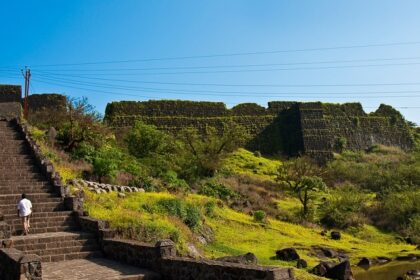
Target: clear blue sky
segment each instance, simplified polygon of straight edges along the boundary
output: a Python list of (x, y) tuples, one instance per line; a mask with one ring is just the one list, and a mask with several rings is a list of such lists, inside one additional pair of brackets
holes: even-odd
[[(210, 0), (149, 0), (58, 0), (24, 1), (2, 1), (0, 5), (0, 83), (23, 83), (19, 70), (25, 65), (31, 66), (33, 80), (31, 93), (57, 92), (76, 97), (86, 96), (102, 113), (107, 102), (118, 100), (177, 99), (224, 101), (229, 107), (242, 102), (255, 102), (265, 106), (268, 100), (286, 100), (339, 102), (360, 101), (369, 112), (383, 102), (399, 108), (408, 120), (420, 123), (420, 1), (379, 1), (354, 0), (350, 1)], [(122, 61), (128, 62), (89, 64), (83, 63)], [(235, 54), (248, 53), (244, 55), (208, 56), (218, 54)], [(377, 45), (409, 42), (413, 44)]]

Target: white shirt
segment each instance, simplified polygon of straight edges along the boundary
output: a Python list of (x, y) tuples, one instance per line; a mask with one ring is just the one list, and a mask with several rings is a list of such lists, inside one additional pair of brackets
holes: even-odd
[(17, 208), (18, 208), (20, 217), (25, 217), (31, 214), (32, 212), (32, 205), (31, 201), (25, 198), (25, 199), (20, 200), (20, 201)]

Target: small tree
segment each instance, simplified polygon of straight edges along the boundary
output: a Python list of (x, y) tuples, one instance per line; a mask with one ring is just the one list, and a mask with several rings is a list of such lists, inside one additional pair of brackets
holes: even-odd
[(110, 133), (106, 127), (102, 124), (100, 115), (95, 110), (93, 106), (89, 104), (86, 98), (80, 99), (69, 99), (67, 105), (67, 109), (63, 118), (63, 122), (59, 130), (57, 137), (59, 142), (67, 152), (74, 154), (76, 150), (82, 146), (89, 146), (98, 149), (106, 142)]
[(184, 145), (186, 153), (185, 157), (191, 160), (187, 163), (198, 176), (212, 177), (219, 168), (222, 160), (228, 153), (232, 152), (244, 144), (248, 138), (248, 134), (242, 126), (230, 122), (224, 124), (223, 128), (219, 130), (213, 127), (207, 127), (205, 131), (199, 132), (197, 129), (191, 128), (183, 130), (180, 134), (180, 138)]
[(306, 219), (308, 216), (311, 203), (315, 198), (315, 194), (326, 189), (326, 186), (321, 177), (318, 177), (323, 173), (321, 168), (310, 159), (305, 157), (301, 157), (284, 163), (278, 169), (277, 181), (287, 185), (295, 196), (298, 198), (302, 205), (302, 214)]

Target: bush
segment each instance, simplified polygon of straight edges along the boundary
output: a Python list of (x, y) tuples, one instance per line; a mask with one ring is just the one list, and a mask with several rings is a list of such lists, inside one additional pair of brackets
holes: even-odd
[(199, 192), (199, 194), (200, 194), (221, 199), (225, 201), (236, 197), (238, 194), (229, 188), (224, 185), (214, 181), (207, 181), (201, 188)]
[(265, 222), (266, 218), (266, 214), (265, 212), (261, 210), (256, 210), (258, 211), (255, 211), (253, 215), (254, 219), (254, 221), (258, 222), (260, 223)]
[(172, 216), (177, 217), (190, 228), (194, 230), (198, 229), (201, 226), (202, 222), (201, 222), (203, 218), (200, 209), (196, 206), (185, 202), (177, 198), (164, 199), (159, 201), (158, 205), (164, 213), (168, 214)]
[(343, 137), (342, 137), (335, 139), (334, 147), (337, 152), (342, 153), (347, 147), (347, 139)]
[(177, 173), (173, 171), (169, 170), (171, 171), (168, 171), (164, 174), (162, 179), (165, 181), (167, 186), (166, 185), (167, 190), (175, 192), (185, 192), (189, 190), (189, 186), (184, 179), (179, 179)]
[(183, 221), (188, 227), (194, 230), (200, 227), (202, 222), (202, 215), (199, 208), (198, 207), (191, 204), (187, 204), (186, 207), (186, 215)]
[(325, 227), (334, 228), (345, 229), (349, 227), (356, 227), (361, 225), (365, 220), (362, 214), (369, 197), (359, 189), (351, 185), (345, 185), (340, 189), (331, 192), (330, 198), (326, 199), (319, 207), (320, 221)]

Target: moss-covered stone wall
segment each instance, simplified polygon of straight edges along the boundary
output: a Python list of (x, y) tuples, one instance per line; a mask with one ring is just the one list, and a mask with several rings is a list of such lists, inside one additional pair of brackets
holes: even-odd
[(160, 101), (133, 102), (129, 101), (114, 102), (107, 105), (105, 119), (108, 124), (120, 131), (128, 129), (138, 120), (170, 132), (175, 132), (186, 127), (193, 127), (201, 129), (207, 126), (222, 127), (224, 122), (233, 121), (245, 127), (252, 137), (247, 147), (268, 154), (283, 153), (289, 155), (296, 155), (302, 153), (308, 154), (316, 158), (325, 159), (331, 158), (333, 152), (337, 150), (337, 142), (345, 143), (347, 148), (356, 150), (368, 148), (376, 144), (380, 144), (396, 146), (409, 150), (413, 145), (413, 141), (406, 123), (400, 113), (390, 106), (382, 105), (376, 112), (369, 114), (365, 113), (360, 103), (330, 104), (317, 102), (309, 103), (270, 101), (267, 108), (253, 103), (239, 104), (228, 110), (224, 104), (219, 102), (168, 101)]
[(0, 103), (13, 102), (21, 102), (21, 98), (22, 93), (21, 86), (17, 85), (8, 85), (0, 84)]

